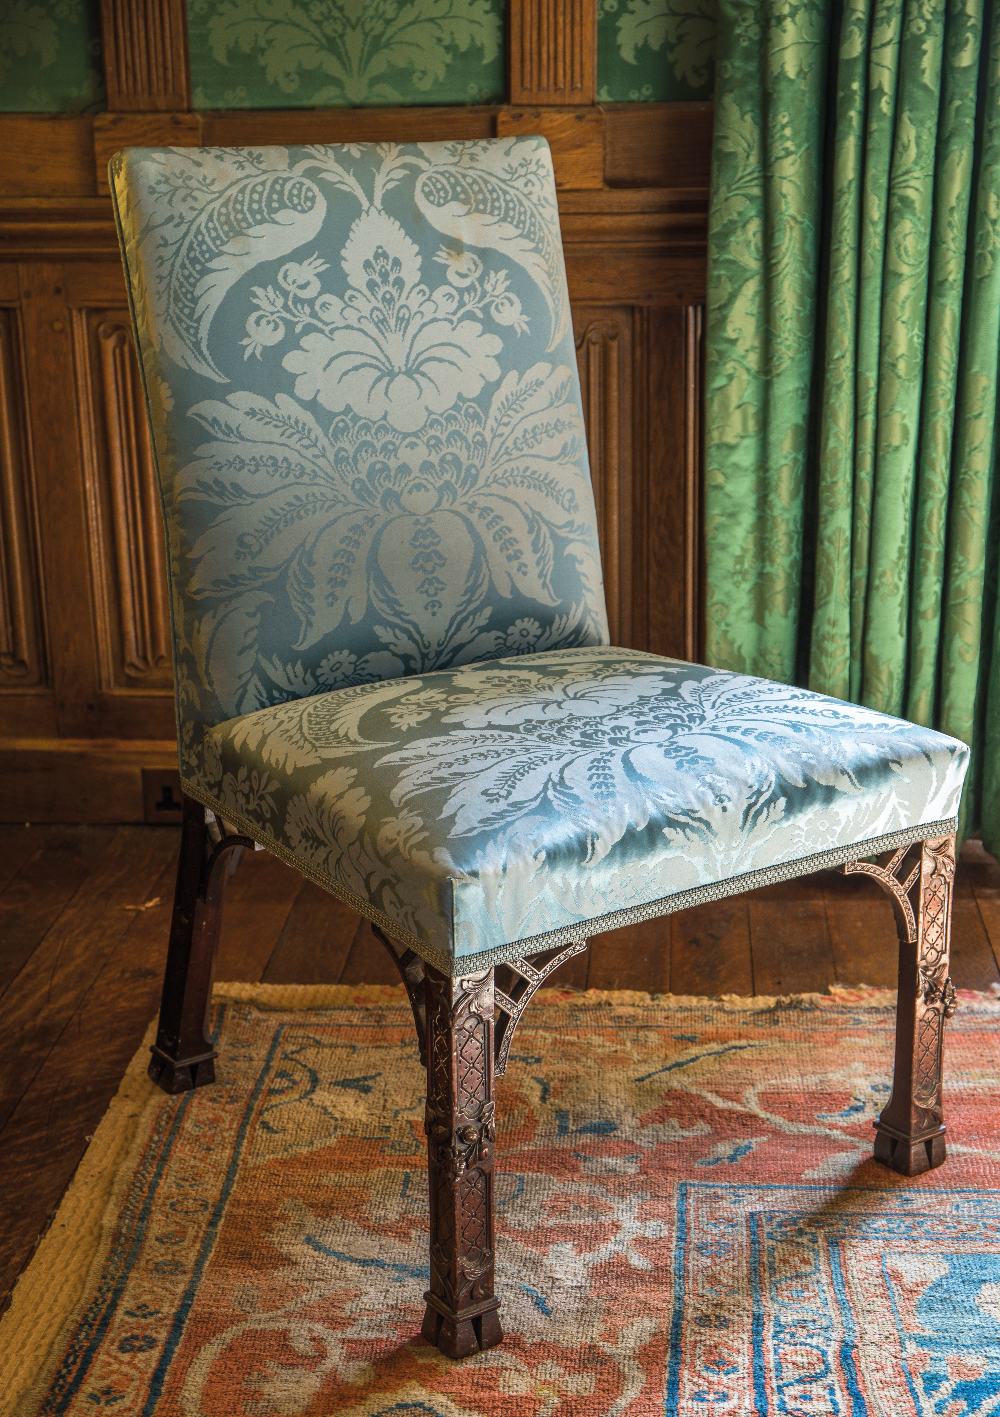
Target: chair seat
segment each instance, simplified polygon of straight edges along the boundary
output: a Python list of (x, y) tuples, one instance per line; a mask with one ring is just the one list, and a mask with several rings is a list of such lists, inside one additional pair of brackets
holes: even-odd
[(363, 684), (274, 706), (224, 722), (208, 732), (206, 771), (216, 790), (207, 796), (203, 783), (184, 785), (215, 809), (443, 969), (459, 973), (605, 929), (954, 828), (968, 749), (945, 735), (805, 690), (622, 648), (592, 647), (504, 658), (406, 678)]

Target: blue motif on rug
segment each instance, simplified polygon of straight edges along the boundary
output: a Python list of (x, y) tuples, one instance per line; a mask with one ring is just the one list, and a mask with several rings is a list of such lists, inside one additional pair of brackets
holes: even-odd
[(943, 1417), (993, 1417), (1000, 1412), (1000, 1194), (978, 1190), (830, 1188), (800, 1185), (713, 1185), (685, 1182), (678, 1186), (674, 1310), (664, 1412), (751, 1413), (759, 1417), (872, 1417), (876, 1414), (939, 1414)]

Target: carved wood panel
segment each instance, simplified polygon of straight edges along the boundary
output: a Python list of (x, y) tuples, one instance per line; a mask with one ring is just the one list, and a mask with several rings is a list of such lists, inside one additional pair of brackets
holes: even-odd
[(102, 39), (108, 109), (113, 110), (153, 111), (188, 108), (190, 90), (185, 9), (184, 0), (101, 0)]
[(701, 306), (611, 306), (577, 302), (574, 306), (578, 364), (599, 525), (611, 638), (614, 643), (695, 659), (699, 651), (699, 521)]
[(84, 451), (88, 470), (88, 511), (91, 519), (97, 620), (102, 688), (112, 691), (171, 689), (170, 628), (165, 554), (158, 493), (141, 386), (127, 310), (78, 310), (77, 343), (81, 380), (88, 393)]
[(509, 101), (514, 104), (584, 104), (593, 102), (596, 84), (596, 0), (519, 0), (509, 7)]
[(42, 630), (36, 498), (24, 412), (25, 394), (20, 323), (17, 309), (0, 307), (0, 689), (20, 690), (45, 684), (46, 672)]
[(645, 470), (638, 466), (633, 436), (637, 397), (636, 365), (643, 363), (643, 311), (633, 308), (583, 305), (575, 309), (576, 346), (591, 469), (598, 518), (611, 639), (615, 644), (632, 644), (634, 609), (631, 583), (635, 571), (633, 525), (633, 482)]

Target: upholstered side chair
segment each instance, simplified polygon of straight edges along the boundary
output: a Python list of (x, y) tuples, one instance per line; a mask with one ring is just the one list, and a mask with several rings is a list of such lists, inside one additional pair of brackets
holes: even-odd
[(891, 894), (901, 937), (895, 1078), (876, 1128), (875, 1156), (908, 1175), (942, 1162), (941, 1030), (955, 1000), (947, 970), (955, 824), (968, 754), (963, 744), (930, 730), (797, 688), (610, 645), (551, 159), (541, 138), (462, 143), (127, 151), (112, 162), (112, 184), (161, 489), (168, 544), (184, 818), (177, 891), (152, 1076), (170, 1094), (214, 1081), (215, 1056), (206, 1021), (227, 852), (258, 844), (366, 915), (401, 971), (426, 1072), (431, 1275), (422, 1334), (449, 1356), (463, 1356), (501, 1340), (494, 1283), (494, 1077), (506, 1067), (513, 1033), (537, 985), (599, 932), (833, 865), (867, 873)]

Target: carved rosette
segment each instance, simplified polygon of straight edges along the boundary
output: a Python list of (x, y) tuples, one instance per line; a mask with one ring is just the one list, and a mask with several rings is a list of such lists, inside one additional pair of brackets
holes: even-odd
[(895, 906), (900, 942), (900, 959), (895, 1062), (892, 1095), (877, 1123), (876, 1157), (910, 1176), (941, 1163), (945, 1159), (942, 1090), (944, 1021), (955, 1012), (957, 998), (949, 972), (950, 931), (955, 861), (955, 837), (930, 839), (896, 851), (886, 862), (853, 862), (844, 867), (846, 873), (868, 874), (888, 892)]

